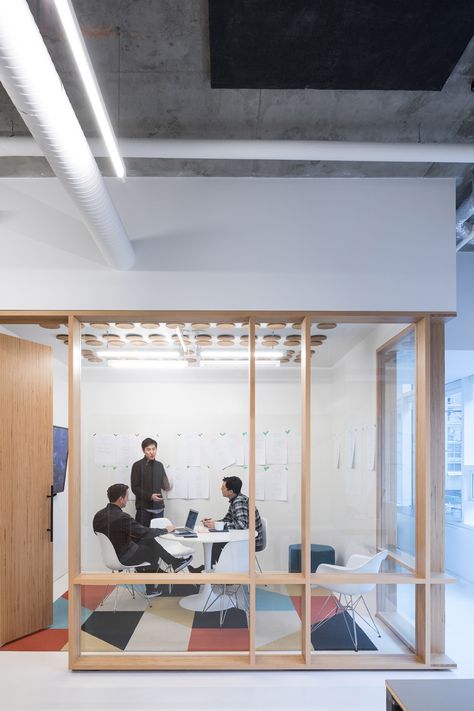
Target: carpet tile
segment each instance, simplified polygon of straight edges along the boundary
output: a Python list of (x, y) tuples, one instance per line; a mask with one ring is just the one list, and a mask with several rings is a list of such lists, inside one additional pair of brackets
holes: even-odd
[(188, 651), (248, 651), (249, 647), (249, 634), (247, 628), (234, 629), (226, 628), (209, 629), (201, 628), (193, 628), (190, 637)]
[(60, 651), (68, 641), (68, 629), (45, 629), (9, 643), (0, 648), (0, 651)]
[(95, 611), (80, 628), (84, 631), (123, 650), (125, 650), (130, 639), (144, 612), (121, 611), (113, 612)]
[[(220, 612), (196, 612), (194, 616), (193, 629), (211, 629), (220, 628)], [(227, 610), (223, 626), (223, 628), (247, 628), (247, 616), (245, 611), (236, 608), (232, 608)]]

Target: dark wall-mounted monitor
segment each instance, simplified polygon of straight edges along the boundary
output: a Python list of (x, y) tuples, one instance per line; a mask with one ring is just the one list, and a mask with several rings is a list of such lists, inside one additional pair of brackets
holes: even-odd
[(53, 495), (64, 491), (68, 456), (68, 428), (57, 426), (53, 426)]

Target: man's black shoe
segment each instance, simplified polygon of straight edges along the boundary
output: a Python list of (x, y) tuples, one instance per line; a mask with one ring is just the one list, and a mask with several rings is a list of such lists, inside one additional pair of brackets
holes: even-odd
[(206, 566), (202, 565), (195, 567), (188, 565), (188, 568), (189, 572), (194, 573), (200, 573), (204, 571)]
[(173, 572), (174, 571), (175, 573), (179, 572), (188, 566), (188, 565), (191, 561), (193, 556), (191, 555), (185, 558), (174, 559), (176, 560), (172, 563)]

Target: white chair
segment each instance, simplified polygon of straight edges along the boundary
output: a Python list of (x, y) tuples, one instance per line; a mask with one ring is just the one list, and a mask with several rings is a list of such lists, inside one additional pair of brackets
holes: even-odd
[[(126, 565), (120, 562), (113, 545), (109, 538), (104, 533), (96, 532), (99, 543), (104, 564), (108, 568), (114, 573), (127, 572), (135, 571), (135, 569), (145, 567), (150, 565), (149, 561), (140, 564), (130, 565)], [(114, 605), (114, 612), (116, 611), (118, 596), (118, 587), (116, 585), (112, 594), (115, 594)], [(135, 598), (135, 593), (134, 586), (125, 584), (125, 587), (133, 598)], [(101, 603), (102, 607), (107, 596), (109, 585), (107, 585), (106, 595)], [(147, 599), (148, 606), (151, 606), (148, 600)], [(142, 595), (141, 591), (138, 592)], [(144, 595), (142, 596), (146, 599)]]
[[(354, 646), (354, 650), (358, 651), (356, 615), (380, 636), (380, 632), (372, 616), (363, 596), (370, 591), (375, 588), (375, 583), (342, 583), (332, 582), (327, 587), (331, 593), (326, 600), (321, 609), (321, 614), (330, 600), (335, 600), (336, 607), (328, 612), (324, 617), (312, 626), (310, 630), (315, 631), (335, 615), (341, 613)], [(385, 549), (373, 556), (355, 554), (350, 557), (346, 565), (342, 566), (322, 563), (318, 566), (317, 573), (337, 574), (348, 574), (377, 573), (388, 554)], [(357, 608), (361, 602), (363, 604), (370, 618), (370, 622), (358, 612)], [(345, 611), (352, 616), (352, 633), (347, 622)]]
[[(262, 529), (262, 541), (259, 553), (266, 549), (267, 545), (268, 535), (267, 536), (268, 528), (268, 523), (267, 518), (261, 517)], [(255, 558), (260, 574), (263, 572), (256, 553)]]
[[(220, 628), (224, 623), (227, 611), (231, 607), (245, 610), (246, 614), (248, 613), (248, 597), (244, 586), (240, 584), (212, 584), (210, 593), (203, 608), (203, 612), (215, 611), (218, 606), (220, 615), (219, 620)], [(248, 573), (249, 556), (248, 540), (229, 542), (222, 550), (219, 559), (213, 569), (213, 573), (233, 572), (234, 573)]]
[[(164, 540), (161, 536), (158, 539), (161, 546), (170, 554), (177, 558), (184, 558), (194, 554), (194, 549), (184, 545), (178, 541), (174, 541)], [(168, 518), (162, 517), (152, 519), (150, 523), (150, 528), (157, 528), (162, 529), (169, 525), (173, 525)], [(172, 572), (172, 566), (162, 561), (165, 572)], [(168, 584), (169, 592), (170, 594), (172, 590), (172, 585)]]

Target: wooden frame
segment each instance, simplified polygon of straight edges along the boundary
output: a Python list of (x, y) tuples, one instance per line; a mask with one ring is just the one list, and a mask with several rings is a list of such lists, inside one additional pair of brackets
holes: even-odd
[[(439, 454), (443, 439), (442, 379), (444, 318), (454, 314), (431, 314), (423, 312), (252, 312), (203, 312), (101, 311), (7, 311), (0, 313), (0, 323), (9, 324), (45, 321), (69, 323), (69, 418), (70, 440), (69, 489), (69, 667), (74, 670), (99, 669), (352, 669), (411, 669), (444, 668), (455, 665), (444, 654), (444, 585), (452, 581), (443, 573), (442, 547), (443, 533), (442, 499), (443, 475)], [(256, 573), (253, 551), (249, 552), (249, 575), (201, 575), (202, 582), (240, 582), (250, 587), (249, 651), (244, 653), (227, 655), (199, 653), (162, 654), (87, 654), (80, 651), (80, 587), (117, 582), (117, 576), (105, 573), (82, 573), (80, 569), (80, 391), (81, 374), (80, 353), (80, 322), (94, 320), (160, 320), (249, 321), (249, 354), (254, 352), (255, 321), (268, 321), (276, 317), (286, 321), (302, 321), (301, 389), (302, 395), (302, 443), (301, 493), (302, 573)], [(360, 655), (312, 653), (310, 634), (311, 584), (330, 584), (333, 576), (311, 573), (310, 564), (311, 516), (309, 495), (311, 480), (310, 423), (311, 370), (310, 361), (310, 323), (321, 321), (348, 323), (402, 323), (415, 324), (417, 344), (417, 500), (423, 502), (417, 527), (417, 549), (416, 562), (399, 559), (408, 572), (370, 574), (351, 576), (351, 581), (393, 585), (415, 584), (417, 592), (417, 640), (415, 652), (406, 654), (368, 654)], [(301, 654), (255, 652), (256, 586), (265, 584), (276, 585), (294, 584), (302, 587), (302, 641)], [(249, 420), (250, 458), (250, 507), (255, 501), (255, 361), (249, 358)], [(174, 574), (141, 575), (140, 583), (172, 581)], [(122, 574), (119, 582), (137, 582), (134, 574)], [(179, 583), (195, 581), (192, 575), (180, 573)], [(255, 523), (251, 516), (250, 537), (254, 536)], [(380, 407), (380, 389), (377, 402)]]

